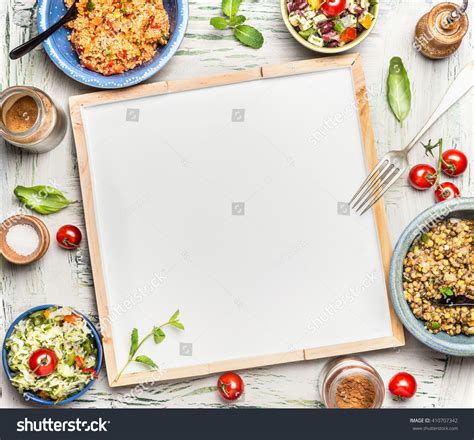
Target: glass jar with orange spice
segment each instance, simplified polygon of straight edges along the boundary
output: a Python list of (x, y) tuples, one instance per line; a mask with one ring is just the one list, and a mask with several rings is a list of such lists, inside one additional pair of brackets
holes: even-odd
[(385, 394), (385, 389), (383, 381), (375, 369), (359, 357), (341, 357), (330, 361), (323, 369), (320, 376), (319, 385), (320, 392), (324, 405), (329, 408), (381, 408)]
[(41, 153), (49, 151), (56, 147), (64, 137), (67, 125), (64, 113), (56, 106), (48, 95), (37, 88), (24, 86), (15, 86), (6, 89), (0, 93), (0, 135), (8, 142), (27, 151)]

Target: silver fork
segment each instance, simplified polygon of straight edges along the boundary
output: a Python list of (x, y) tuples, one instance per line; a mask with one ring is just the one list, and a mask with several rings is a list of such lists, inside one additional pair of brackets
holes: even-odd
[(362, 215), (373, 206), (404, 172), (408, 166), (408, 154), (417, 143), (424, 133), (430, 128), (432, 124), (473, 87), (474, 83), (474, 61), (470, 61), (458, 75), (449, 87), (439, 105), (423, 127), (407, 146), (402, 150), (389, 152), (385, 154), (365, 180), (349, 202), (350, 206)]

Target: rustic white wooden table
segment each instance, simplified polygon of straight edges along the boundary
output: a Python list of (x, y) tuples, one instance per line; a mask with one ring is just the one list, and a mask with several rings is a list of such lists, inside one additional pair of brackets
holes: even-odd
[[(371, 35), (358, 49), (362, 56), (370, 98), (370, 108), (380, 156), (390, 149), (398, 149), (411, 139), (428, 117), (459, 70), (473, 57), (472, 31), (455, 54), (448, 59), (434, 62), (424, 58), (413, 47), (413, 32), (417, 19), (436, 2), (429, 0), (380, 0), (381, 7), (379, 21)], [(255, 50), (243, 47), (228, 33), (213, 30), (209, 25), (209, 18), (219, 13), (220, 0), (191, 0), (190, 5), (190, 20), (185, 39), (179, 51), (165, 69), (151, 80), (179, 79), (314, 57), (314, 53), (299, 46), (288, 34), (280, 16), (278, 0), (245, 0), (240, 11), (262, 31), (266, 39), (263, 49)], [(19, 313), (35, 305), (50, 303), (70, 305), (96, 318), (95, 297), (87, 248), (85, 244), (76, 252), (65, 252), (54, 245), (40, 263), (25, 268), (13, 267), (0, 260), (0, 329), (4, 333), (8, 325)], [(419, 385), (416, 397), (406, 402), (394, 402), (387, 395), (384, 407), (474, 407), (474, 359), (449, 357), (428, 349), (407, 334), (406, 347), (369, 353), (362, 355), (377, 368), (386, 383), (395, 372), (405, 370), (415, 375)], [(69, 96), (92, 91), (62, 74), (52, 63), (41, 48), (18, 61), (10, 61), (7, 56), (9, 50), (22, 43), (36, 33), (36, 0), (0, 0), (0, 85), (2, 90), (11, 85), (24, 84), (39, 87), (51, 95), (56, 102), (66, 107)], [(80, 199), (79, 180), (71, 130), (57, 149), (44, 155), (26, 154), (0, 141), (0, 212), (3, 219), (19, 207), (12, 192), (15, 185), (56, 183), (71, 199)], [(109, 389), (104, 372), (97, 384), (73, 407), (220, 407), (224, 405), (215, 390), (216, 376), (127, 389)], [(246, 393), (237, 405), (248, 407), (271, 407), (316, 408), (322, 406), (317, 387), (317, 378), (325, 360), (256, 369), (242, 372), (246, 385)], [(471, 168), (459, 181), (463, 195), (474, 195), (474, 152), (472, 99), (465, 97), (429, 131), (424, 139), (444, 137), (446, 144), (462, 148), (471, 158)], [(432, 194), (412, 191), (403, 177), (385, 197), (392, 242), (396, 241), (404, 226), (418, 213), (433, 203)], [(386, 104), (386, 77), (389, 60), (394, 55), (402, 56), (411, 80), (413, 100), (411, 113), (401, 129)], [(76, 204), (58, 214), (44, 218), (50, 231), (56, 231), (59, 226), (66, 223), (75, 224), (84, 230), (84, 222), (81, 204)], [(0, 407), (21, 407), (28, 405), (8, 383), (2, 371), (0, 378)], [(424, 151), (420, 148), (413, 152), (410, 159), (412, 163), (422, 159)]]

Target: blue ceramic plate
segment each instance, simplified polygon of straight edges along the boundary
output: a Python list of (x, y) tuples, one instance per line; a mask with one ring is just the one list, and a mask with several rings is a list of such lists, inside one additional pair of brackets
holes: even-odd
[[(38, 310), (45, 310), (55, 305), (50, 304), (48, 305), (43, 305), (35, 307), (23, 313), (15, 319), (8, 329), (2, 347), (2, 359), (3, 367), (8, 378), (11, 380), (14, 375), (14, 373), (9, 367), (7, 359), (7, 351), (5, 345), (7, 339), (8, 339), (17, 323), (28, 316), (32, 313)], [(92, 386), (96, 379), (93, 379), (87, 384), (85, 388), (78, 393), (68, 398), (57, 403), (53, 401), (40, 398), (40, 397), (35, 394), (28, 392), (23, 393), (24, 399), (45, 405), (63, 405), (71, 402), (77, 399), (87, 392)], [(92, 333), (97, 350), (97, 361), (95, 369), (99, 374), (103, 359), (103, 351), (100, 337), (94, 326), (86, 316), (74, 310), (74, 312), (85, 320)]]
[[(81, 66), (79, 60), (68, 39), (70, 31), (63, 27), (56, 32), (42, 44), (44, 49), (56, 66), (70, 77), (81, 83), (98, 88), (110, 89), (128, 87), (139, 83), (149, 78), (158, 72), (171, 58), (175, 53), (183, 40), (188, 20), (188, 0), (163, 0), (164, 5), (169, 15), (171, 34), (171, 38), (166, 46), (158, 48), (154, 58), (148, 62), (124, 73), (110, 76), (105, 76), (99, 73), (91, 71)], [(64, 0), (39, 0), (38, 11), (38, 27), (40, 33), (62, 18), (66, 11)]]
[(416, 237), (431, 227), (435, 223), (451, 217), (466, 219), (474, 219), (474, 198), (459, 198), (435, 205), (418, 215), (407, 227), (399, 239), (392, 255), (390, 270), (390, 287), (392, 300), (396, 313), (409, 332), (425, 345), (437, 351), (454, 356), (474, 356), (474, 336), (461, 335), (451, 336), (444, 332), (434, 335), (427, 331), (423, 322), (415, 317), (404, 297), (403, 290), (403, 260)]

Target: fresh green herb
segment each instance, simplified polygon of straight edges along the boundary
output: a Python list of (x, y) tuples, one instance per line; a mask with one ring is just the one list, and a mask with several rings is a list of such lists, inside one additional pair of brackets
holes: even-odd
[(222, 12), (228, 17), (232, 17), (236, 15), (240, 6), (241, 2), (241, 0), (222, 0), (222, 6), (221, 4)]
[(212, 19), (211, 17), (210, 24), (215, 28), (219, 30), (225, 30), (228, 26), (228, 21), (226, 18), (222, 17), (213, 17)]
[(110, 56), (111, 55), (111, 51), (109, 50), (108, 49), (105, 53), (106, 56)]
[(219, 30), (224, 30), (230, 27), (233, 31), (234, 37), (243, 44), (249, 47), (256, 49), (261, 48), (264, 42), (264, 37), (258, 30), (251, 26), (242, 24), (246, 21), (246, 17), (242, 15), (236, 15), (239, 9), (242, 0), (222, 0), (222, 6), (221, 4), (222, 13), (227, 17), (218, 16), (210, 19), (210, 25)]
[(230, 18), (229, 21), (230, 26), (237, 26), (244, 23), (246, 21), (246, 17), (242, 15), (238, 15)]
[(151, 368), (158, 369), (158, 365), (149, 357), (144, 355), (135, 356), (142, 344), (152, 336), (156, 344), (162, 343), (166, 336), (163, 330), (164, 327), (168, 326), (172, 326), (181, 330), (184, 330), (184, 326), (179, 320), (179, 310), (177, 310), (166, 323), (157, 326), (140, 341), (138, 331), (135, 327), (131, 334), (131, 341), (129, 355), (127, 361), (115, 378), (113, 382), (117, 382), (127, 367), (133, 362), (137, 362), (146, 365)]
[(46, 215), (57, 212), (76, 202), (68, 200), (61, 191), (51, 186), (38, 185), (31, 187), (17, 186), (14, 190), (15, 196), (28, 208), (40, 214)]
[(87, 10), (90, 11), (94, 10), (95, 6), (94, 2), (92, 0), (88, 0), (87, 3)]
[(257, 30), (251, 26), (243, 24), (235, 27), (234, 30), (234, 36), (242, 43), (247, 46), (251, 47), (255, 49), (262, 47), (264, 40), (263, 35)]
[(406, 70), (400, 57), (393, 57), (390, 62), (389, 68), (389, 72), (387, 80), (387, 99), (392, 111), (400, 123), (401, 126), (410, 111), (411, 105), (411, 92), (409, 79)]
[(138, 355), (135, 359), (136, 362), (142, 363), (152, 368), (157, 369), (159, 368), (154, 361), (147, 356), (143, 355), (139, 356)]
[(454, 295), (454, 293), (452, 289), (448, 287), (442, 287), (444, 288), (440, 288), (440, 292), (443, 296), (445, 299)]
[(421, 237), (421, 240), (426, 244), (431, 240), (428, 234), (424, 233), (423, 233)]
[(123, 14), (127, 14), (127, 11), (125, 5), (125, 0), (120, 0), (120, 10)]
[(432, 322), (430, 325), (431, 330), (436, 330), (440, 328), (441, 326), (439, 322)]

